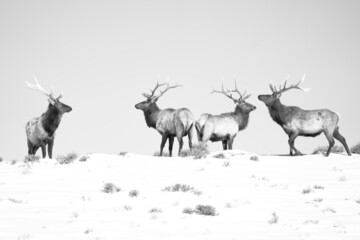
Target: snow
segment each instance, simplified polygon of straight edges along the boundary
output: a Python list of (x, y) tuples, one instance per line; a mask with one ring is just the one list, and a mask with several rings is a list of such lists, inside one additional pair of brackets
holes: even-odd
[[(205, 239), (242, 239), (327, 239), (360, 239), (360, 155), (355, 155), (350, 157), (340, 154), (332, 154), (327, 159), (321, 155), (310, 155), (298, 157), (258, 155), (235, 150), (223, 152), (225, 158), (214, 158), (220, 153), (214, 153), (203, 159), (155, 157), (145, 156), (128, 153), (124, 156), (103, 154), (91, 154), (85, 162), (77, 160), (68, 164), (60, 164), (54, 159), (42, 159), (38, 162), (12, 164), (8, 162), (0, 162), (0, 239)], [(194, 208), (199, 204), (213, 206), (216, 210), (215, 216), (183, 213), (184, 208)], [(172, 192), (163, 190), (176, 184), (183, 184), (194, 189), (187, 191)], [(120, 188), (119, 192), (107, 193), (103, 191), (106, 183), (112, 183)], [(129, 196), (132, 190), (138, 191), (138, 196)]]

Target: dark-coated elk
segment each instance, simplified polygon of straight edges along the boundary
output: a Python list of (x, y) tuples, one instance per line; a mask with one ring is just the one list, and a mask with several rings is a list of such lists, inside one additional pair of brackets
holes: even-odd
[(270, 88), (273, 94), (265, 95), (259, 95), (258, 98), (260, 101), (264, 102), (268, 109), (271, 117), (274, 121), (280, 125), (289, 137), (290, 155), (301, 155), (301, 152), (295, 148), (294, 143), (297, 136), (314, 137), (322, 133), (324, 133), (329, 142), (329, 146), (326, 155), (328, 157), (335, 143), (334, 138), (340, 141), (345, 148), (348, 155), (352, 155), (351, 154), (345, 139), (339, 132), (338, 122), (340, 118), (338, 114), (327, 109), (311, 110), (304, 110), (295, 106), (285, 106), (280, 101), (281, 94), (292, 89), (297, 89), (305, 91), (308, 90), (299, 86), (305, 78), (305, 74), (298, 83), (287, 87), (287, 79), (282, 87), (281, 84), (278, 90), (273, 84), (270, 84)]
[(63, 94), (60, 94), (57, 98), (53, 97), (53, 91), (50, 93), (43, 89), (34, 75), (35, 85), (27, 82), (26, 81), (26, 85), (30, 88), (39, 91), (44, 94), (48, 97), (49, 104), (46, 112), (39, 117), (37, 117), (29, 121), (26, 125), (26, 130), (28, 149), (28, 155), (35, 155), (37, 150), (41, 147), (43, 159), (46, 157), (46, 146), (47, 144), (49, 158), (52, 158), (52, 151), (54, 143), (55, 133), (60, 123), (63, 114), (71, 111), (73, 109), (59, 101)]
[[(213, 90), (212, 93), (220, 93), (231, 99), (236, 105), (234, 112), (224, 113), (217, 115), (207, 114), (202, 114), (196, 122), (195, 126), (197, 133), (199, 142), (205, 143), (209, 140), (213, 142), (222, 141), (223, 150), (232, 149), (233, 142), (238, 132), (246, 128), (248, 124), (250, 112), (251, 112), (257, 108), (244, 100), (248, 99), (252, 94), (241, 94), (237, 87), (236, 82), (235, 83), (235, 89), (225, 91), (222, 84), (222, 91)], [(232, 96), (232, 93), (239, 94), (239, 98), (237, 99)]]
[[(189, 144), (190, 150), (192, 147), (192, 140), (193, 124), (194, 120), (193, 115), (188, 109), (184, 108), (176, 109), (168, 108), (163, 110), (158, 107), (156, 103), (161, 96), (170, 89), (175, 88), (181, 85), (174, 85), (172, 86), (168, 83), (159, 84), (158, 81), (155, 87), (150, 94), (143, 93), (143, 96), (147, 99), (135, 105), (135, 108), (143, 111), (144, 113), (146, 123), (149, 128), (153, 128), (157, 130), (161, 135), (162, 139), (160, 147), (160, 156), (162, 156), (164, 146), (169, 138), (169, 155), (172, 156), (172, 152), (174, 140), (175, 136), (179, 143), (179, 148), (178, 155), (180, 155), (183, 145), (183, 137), (188, 135)], [(160, 91), (160, 95), (155, 95), (157, 88), (166, 86), (164, 90)]]

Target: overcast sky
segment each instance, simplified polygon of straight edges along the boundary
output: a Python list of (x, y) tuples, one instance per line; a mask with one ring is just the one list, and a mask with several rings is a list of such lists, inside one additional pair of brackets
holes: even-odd
[[(7, 160), (23, 159), (27, 152), (25, 129), (26, 122), (46, 111), (47, 101), (45, 96), (26, 87), (24, 81), (32, 82), (34, 72), (44, 88), (50, 89), (53, 82), (56, 94), (64, 92), (63, 102), (71, 106), (73, 111), (63, 116), (55, 141), (54, 156), (71, 152), (84, 153), (98, 152), (115, 153), (122, 151), (151, 155), (159, 149), (161, 137), (154, 129), (148, 128), (142, 112), (134, 108), (135, 104), (145, 99), (141, 94), (155, 85), (159, 73), (162, 82), (170, 76), (170, 81), (184, 85), (166, 93), (158, 102), (160, 108), (188, 107), (197, 119), (202, 112), (217, 114), (234, 110), (235, 104), (221, 94), (210, 94), (212, 88), (220, 88), (222, 79), (227, 87), (232, 87), (235, 78), (240, 89), (252, 92), (252, 97), (247, 100), (258, 107), (251, 115), (248, 128), (239, 133), (234, 143), (234, 148), (259, 153), (274, 153), (285, 154), (289, 152), (286, 134), (270, 117), (266, 106), (256, 98), (258, 94), (270, 93), (269, 82), (280, 83), (290, 74), (290, 82), (297, 82), (305, 72), (307, 75), (302, 87), (311, 88), (310, 92), (292, 91), (283, 94), (281, 99), (284, 104), (300, 106), (304, 109), (328, 108), (340, 114), (340, 131), (346, 138), (350, 146), (360, 142), (359, 86), (360, 74), (360, 1), (312, 1), (222, 1), (103, 1), (74, 1), (0, 0), (0, 78), (1, 83), (0, 106), (0, 156)], [(322, 135), (316, 138), (297, 138), (295, 145), (301, 152), (310, 153), (319, 145), (328, 145), (326, 138)], [(221, 143), (210, 143), (210, 150), (221, 150)], [(176, 153), (179, 145), (176, 140), (174, 148)]]

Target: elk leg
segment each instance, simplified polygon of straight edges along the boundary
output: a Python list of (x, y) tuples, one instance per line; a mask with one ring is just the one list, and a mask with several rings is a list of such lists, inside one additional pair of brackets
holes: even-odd
[(345, 149), (348, 155), (351, 156), (351, 153), (349, 149), (345, 139), (339, 132), (338, 127), (334, 132), (333, 137), (339, 141), (341, 142)]
[(295, 148), (294, 144), (295, 140), (298, 135), (297, 133), (291, 133), (289, 134), (289, 138), (288, 142), (290, 147), (290, 155), (293, 156), (293, 150), (295, 153), (295, 155), (302, 155), (302, 153)]
[(193, 131), (193, 127), (192, 125), (188, 132), (188, 140), (189, 148), (192, 149), (192, 145)]
[(331, 150), (335, 143), (335, 141), (333, 137), (333, 135), (328, 132), (324, 132), (324, 133), (326, 137), (329, 142), (329, 146), (328, 150), (326, 154), (326, 156), (327, 158), (330, 154)]
[(48, 143), (48, 154), (50, 159), (52, 159), (52, 152), (54, 144), (54, 139)]
[(170, 157), (172, 157), (172, 153), (174, 140), (174, 137), (169, 137), (169, 153)]
[(223, 150), (227, 150), (227, 140), (223, 140), (222, 142), (223, 148)]
[(42, 145), (41, 147), (42, 151), (42, 155), (44, 159), (46, 156), (46, 145)]
[(164, 155), (163, 154), (163, 149), (166, 143), (167, 139), (168, 138), (164, 135), (162, 135), (162, 139), (160, 149), (160, 156)]
[(181, 151), (183, 147), (183, 140), (181, 136), (177, 136), (179, 144), (179, 147), (178, 156), (180, 156)]
[(233, 146), (233, 142), (235, 137), (230, 136), (228, 142), (228, 146), (229, 150), (232, 150)]

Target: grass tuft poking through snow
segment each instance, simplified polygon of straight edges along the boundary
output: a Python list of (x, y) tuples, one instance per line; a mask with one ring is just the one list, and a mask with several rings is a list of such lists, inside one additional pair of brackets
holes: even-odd
[(69, 153), (66, 155), (60, 155), (56, 157), (56, 160), (61, 164), (69, 164), (74, 162), (78, 157), (79, 156), (75, 153)]
[(191, 214), (195, 213), (199, 215), (210, 216), (215, 216), (219, 214), (216, 212), (216, 208), (212, 206), (208, 205), (200, 205), (200, 204), (196, 206), (195, 209), (192, 209), (188, 207), (183, 209), (183, 213), (187, 214)]
[(272, 214), (272, 218), (267, 222), (270, 224), (277, 224), (279, 220), (279, 218), (276, 212), (273, 212)]
[(122, 190), (119, 187), (112, 183), (107, 183), (104, 185), (103, 192), (108, 193), (112, 193), (119, 192)]
[(351, 148), (351, 152), (355, 154), (360, 154), (360, 143), (357, 144), (352, 147)]
[(213, 158), (221, 159), (225, 159), (226, 157), (224, 153), (219, 153), (215, 155), (214, 154)]
[(201, 195), (202, 193), (201, 191), (194, 189), (195, 188), (189, 185), (181, 184), (174, 184), (176, 185), (169, 186), (164, 188), (163, 191), (174, 192), (191, 192), (196, 195)]
[(209, 145), (200, 143), (198, 144), (193, 144), (192, 149), (184, 150), (181, 152), (180, 156), (183, 157), (192, 157), (195, 159), (199, 159), (206, 158), (206, 156), (211, 152), (208, 150), (208, 146)]
[(137, 190), (132, 190), (129, 192), (129, 196), (132, 197), (138, 197), (139, 193), (139, 191)]
[(24, 161), (26, 163), (35, 162), (39, 162), (40, 160), (40, 156), (32, 155), (27, 155), (29, 156), (25, 156)]

